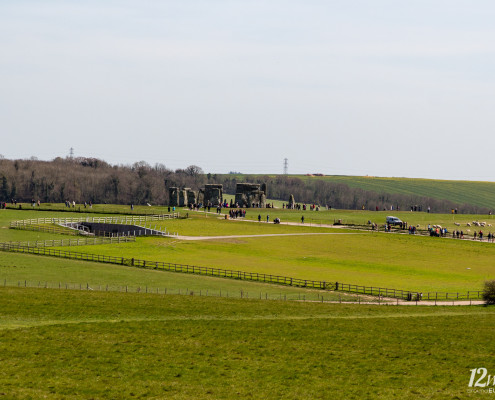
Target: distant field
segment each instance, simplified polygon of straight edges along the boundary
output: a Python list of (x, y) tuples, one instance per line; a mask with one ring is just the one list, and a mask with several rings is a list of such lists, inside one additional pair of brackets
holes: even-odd
[[(432, 198), (449, 200), (455, 203), (462, 204), (467, 203), (495, 210), (495, 182), (469, 181), (456, 181), (425, 179), (401, 178), (397, 178), (350, 176), (340, 176), (336, 175), (320, 177), (310, 177), (303, 175), (293, 175), (292, 177), (300, 178), (305, 181), (312, 180), (324, 180), (330, 182), (346, 184), (351, 187), (359, 188), (380, 193), (392, 193), (432, 197)], [(245, 175), (231, 175), (236, 178), (243, 179)]]
[(84, 398), (113, 399), (122, 398), (219, 399), (245, 398), (258, 399), (449, 399), (480, 398), (480, 394), (469, 394), (470, 369), (483, 366), (493, 375), (494, 365), (491, 350), (495, 325), (495, 309), (479, 307), (414, 307), (333, 305), (316, 303), (227, 299), (147, 294), (85, 292), (42, 289), (0, 288), (0, 397), (21, 399), (75, 399)]

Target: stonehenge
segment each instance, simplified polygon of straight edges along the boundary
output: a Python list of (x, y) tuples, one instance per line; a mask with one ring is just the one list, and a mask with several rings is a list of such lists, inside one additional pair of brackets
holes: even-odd
[(294, 209), (295, 207), (295, 200), (293, 194), (290, 194), (289, 199), (288, 208), (290, 209)]
[(209, 204), (213, 206), (217, 206), (223, 203), (223, 185), (221, 184), (206, 184), (204, 190), (204, 202), (205, 204)]
[[(169, 187), (169, 205), (179, 207), (188, 206), (192, 204), (200, 204), (212, 206), (220, 206), (223, 202), (223, 184), (206, 184), (205, 187), (197, 191), (187, 188)], [(248, 208), (255, 207), (265, 208), (266, 204), (266, 194), (267, 188), (266, 183), (261, 184), (245, 183), (236, 183), (235, 203), (239, 206)], [(290, 204), (295, 204), (292, 194)]]
[(235, 200), (239, 207), (244, 207), (248, 208), (253, 207), (259, 207), (264, 208), (266, 204), (266, 183), (261, 184), (243, 183), (237, 183), (236, 187)]
[(192, 204), (202, 203), (211, 205), (212, 206), (216, 206), (222, 203), (223, 199), (223, 185), (219, 184), (206, 184), (204, 189), (200, 189), (198, 192), (188, 188), (169, 187), (169, 206), (183, 207)]

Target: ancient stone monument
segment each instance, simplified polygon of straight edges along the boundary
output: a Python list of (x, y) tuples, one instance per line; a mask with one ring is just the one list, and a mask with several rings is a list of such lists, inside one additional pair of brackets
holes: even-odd
[(288, 207), (290, 209), (294, 209), (295, 207), (295, 203), (294, 196), (291, 194), (290, 193)]
[(176, 187), (170, 187), (169, 190), (169, 205), (172, 206), (179, 206), (179, 189)]
[(185, 188), (187, 199), (186, 205), (195, 204), (196, 204), (197, 200), (198, 192), (195, 191), (190, 189), (191, 188)]
[(204, 189), (200, 189), (199, 191), (195, 191), (189, 188), (185, 188), (181, 189), (176, 187), (169, 187), (169, 205), (171, 206), (182, 207), (194, 204), (204, 204), (213, 206), (217, 206), (223, 202), (223, 184), (206, 184)]
[(197, 196), (197, 192), (194, 191), (189, 188), (180, 189), (176, 187), (169, 187), (169, 206), (183, 207), (192, 204), (196, 203)]
[(179, 206), (182, 207), (187, 205), (187, 192), (188, 188), (184, 188), (184, 189), (179, 190)]
[(206, 184), (204, 190), (204, 204), (208, 205), (209, 204), (213, 206), (217, 206), (223, 203), (223, 185), (221, 184)]
[(244, 183), (238, 183), (236, 186), (235, 202), (241, 207), (247, 207), (245, 208), (255, 207), (259, 207), (264, 208), (266, 204), (266, 185), (265, 183), (261, 185), (260, 184)]

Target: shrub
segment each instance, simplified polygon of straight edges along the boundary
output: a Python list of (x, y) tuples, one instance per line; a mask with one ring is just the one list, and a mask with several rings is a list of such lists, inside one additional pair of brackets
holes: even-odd
[(484, 283), (483, 294), (482, 292), (482, 297), (485, 302), (485, 305), (494, 305), (495, 303), (495, 280), (489, 280)]

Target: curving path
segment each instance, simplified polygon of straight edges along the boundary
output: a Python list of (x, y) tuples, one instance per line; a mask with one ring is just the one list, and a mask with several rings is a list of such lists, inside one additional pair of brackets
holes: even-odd
[(197, 241), (198, 240), (214, 240), (225, 239), (248, 238), (270, 237), (293, 236), (297, 236), (320, 235), (352, 235), (367, 234), (366, 232), (352, 233), (344, 232), (346, 233), (326, 232), (317, 232), (313, 233), (292, 233), (270, 234), (264, 234), (242, 235), (236, 235), (214, 236), (188, 236), (174, 235), (170, 235), (170, 237), (181, 240)]

